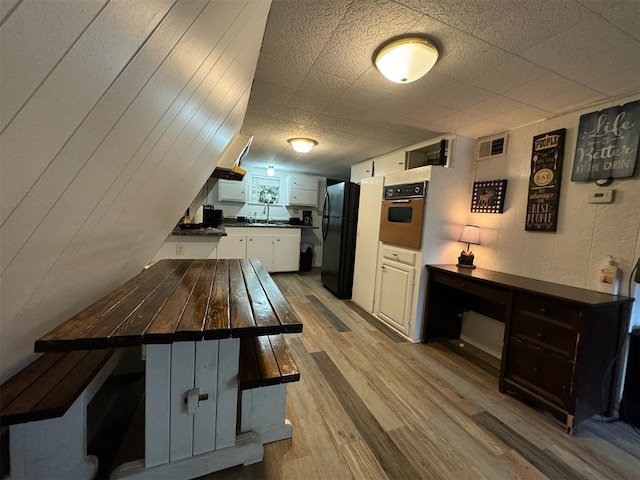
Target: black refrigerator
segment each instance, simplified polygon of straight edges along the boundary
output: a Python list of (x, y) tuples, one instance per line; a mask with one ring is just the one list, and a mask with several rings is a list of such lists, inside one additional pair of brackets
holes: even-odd
[(322, 284), (338, 298), (343, 299), (351, 299), (352, 289), (358, 213), (360, 186), (350, 182), (341, 182), (327, 186), (323, 210), (322, 224), (323, 244), (321, 278)]

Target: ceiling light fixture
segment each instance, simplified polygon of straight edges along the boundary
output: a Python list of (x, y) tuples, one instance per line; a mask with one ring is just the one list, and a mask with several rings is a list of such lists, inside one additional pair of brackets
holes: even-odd
[(266, 170), (267, 176), (271, 177), (275, 176), (275, 170), (274, 166), (270, 165), (269, 165)]
[(437, 47), (424, 37), (417, 35), (407, 35), (393, 38), (383, 43), (374, 51), (373, 62), (380, 72), (388, 79), (397, 83), (410, 83), (424, 76), (435, 64), (439, 55)]
[(298, 138), (293, 138), (286, 140), (292, 147), (296, 151), (300, 153), (306, 153), (310, 151), (314, 146), (318, 145), (317, 141), (307, 138), (296, 137)]

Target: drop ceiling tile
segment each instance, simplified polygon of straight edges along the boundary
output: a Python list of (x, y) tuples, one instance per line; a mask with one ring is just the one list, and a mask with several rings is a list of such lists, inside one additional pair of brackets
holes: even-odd
[(478, 37), (496, 46), (517, 54), (527, 50), (583, 22), (586, 16), (590, 18), (594, 15), (592, 11), (573, 0), (546, 0), (542, 1), (532, 1), (525, 4), (483, 31)]
[(294, 89), (283, 86), (270, 83), (257, 79), (253, 83), (250, 95), (250, 100), (253, 101), (266, 100), (274, 103), (287, 104), (291, 99), (295, 93)]
[(313, 61), (307, 57), (289, 56), (272, 56), (265, 54), (261, 54), (256, 69), (255, 78), (274, 84), (280, 85), (286, 87), (296, 89), (302, 82), (311, 68)]
[(611, 8), (605, 10), (602, 15), (614, 25), (629, 35), (640, 41), (640, 2), (636, 1), (625, 0), (620, 2), (608, 2)]
[(324, 112), (325, 114), (341, 118), (348, 119), (359, 119), (371, 109), (371, 108), (360, 105), (350, 103), (339, 100), (329, 106)]
[(553, 112), (557, 114), (571, 111), (576, 109), (580, 106), (592, 101), (596, 102), (600, 100), (605, 100), (606, 96), (587, 87), (577, 84), (569, 90), (539, 100), (537, 104), (538, 107), (547, 111)]
[(496, 95), (464, 109), (463, 111), (486, 119), (492, 120), (497, 116), (521, 108), (523, 104), (512, 99), (505, 97)]
[(542, 100), (569, 91), (570, 89), (579, 87), (580, 85), (574, 82), (554, 73), (548, 72), (545, 75), (533, 81), (502, 93), (503, 95), (523, 103), (531, 105), (536, 105)]
[(553, 116), (550, 112), (528, 105), (522, 105), (520, 108), (494, 116), (493, 121), (507, 125), (512, 129), (535, 122), (540, 121)]
[(444, 23), (474, 34), (480, 32), (515, 10), (519, 6), (526, 0), (403, 0), (399, 0), (400, 3), (415, 9)]
[(438, 103), (456, 110), (461, 110), (494, 96), (493, 93), (472, 85), (463, 85), (447, 92), (438, 97)]
[(292, 106), (315, 112), (321, 112), (334, 102), (350, 84), (349, 80), (327, 73), (313, 69), (301, 84), (299, 88), (294, 95), (290, 102)]
[(433, 72), (467, 82), (513, 59), (513, 55), (499, 48), (497, 48), (479, 39), (473, 39), (472, 41), (461, 45), (459, 49), (449, 55), (437, 63), (433, 68)]
[(459, 131), (460, 134), (474, 138), (478, 138), (497, 134), (508, 130), (507, 125), (489, 120), (481, 120), (481, 121), (464, 126)]
[(505, 91), (527, 83), (538, 78), (544, 74), (546, 70), (529, 61), (516, 57), (468, 81), (472, 85), (497, 93), (501, 93)]
[(436, 127), (435, 130), (442, 132), (457, 132), (466, 126), (480, 122), (484, 119), (464, 112), (457, 111), (436, 121), (432, 125)]
[(431, 102), (415, 110), (406, 115), (407, 119), (414, 121), (416, 125), (423, 127), (433, 123), (446, 116), (450, 115), (457, 110), (433, 102)]

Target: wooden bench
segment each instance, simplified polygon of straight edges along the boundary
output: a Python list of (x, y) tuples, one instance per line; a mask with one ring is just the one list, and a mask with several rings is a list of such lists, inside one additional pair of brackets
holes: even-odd
[(50, 479), (53, 471), (59, 478), (72, 479), (92, 479), (97, 471), (98, 461), (96, 457), (87, 455), (87, 405), (118, 363), (119, 354), (113, 349), (98, 350), (82, 350), (65, 353), (48, 353), (41, 356), (0, 386), (0, 427), (9, 426), (10, 458), (10, 478)]
[(263, 444), (292, 437), (292, 425), (285, 417), (287, 384), (300, 380), (300, 374), (288, 349), (284, 336), (280, 334), (241, 338), (240, 345), (239, 385), (240, 393), (239, 424), (240, 433), (253, 431), (258, 433)]

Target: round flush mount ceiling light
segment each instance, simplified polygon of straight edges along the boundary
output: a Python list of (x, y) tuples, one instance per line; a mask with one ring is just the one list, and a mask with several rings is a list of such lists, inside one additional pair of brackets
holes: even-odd
[(392, 38), (379, 46), (373, 54), (373, 62), (380, 72), (388, 79), (397, 83), (410, 83), (424, 76), (435, 64), (439, 55), (437, 47), (425, 38), (418, 35), (412, 35)]
[(307, 138), (297, 137), (298, 138), (293, 138), (286, 140), (292, 147), (295, 151), (301, 153), (305, 153), (309, 152), (312, 148), (319, 144), (315, 140)]
[(271, 177), (275, 176), (275, 169), (273, 165), (269, 165), (266, 170), (267, 176)]

